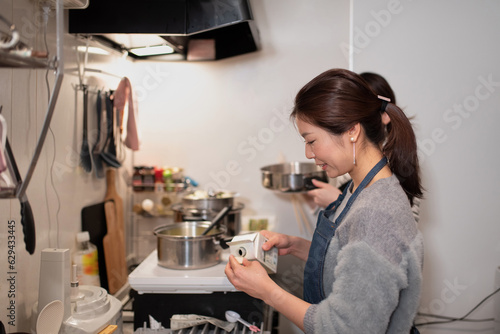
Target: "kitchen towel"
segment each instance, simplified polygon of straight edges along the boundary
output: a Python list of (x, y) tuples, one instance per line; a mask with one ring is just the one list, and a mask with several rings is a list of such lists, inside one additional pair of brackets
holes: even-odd
[[(127, 123), (126, 136), (124, 142), (125, 146), (135, 151), (139, 150), (139, 139), (137, 127), (137, 118), (138, 109), (134, 102), (132, 87), (128, 78), (124, 76), (121, 80), (117, 88), (114, 93), (114, 105), (116, 109), (120, 112), (120, 119), (123, 123), (123, 117), (126, 104), (128, 106)], [(122, 131), (122, 127), (120, 124), (120, 131)]]

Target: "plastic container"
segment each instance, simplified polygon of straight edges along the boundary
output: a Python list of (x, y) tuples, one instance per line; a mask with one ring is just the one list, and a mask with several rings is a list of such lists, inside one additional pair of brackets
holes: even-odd
[(76, 237), (77, 243), (77, 248), (73, 255), (73, 264), (75, 264), (77, 268), (77, 277), (80, 285), (87, 285), (100, 286), (98, 259), (97, 247), (90, 242), (89, 231), (78, 232)]

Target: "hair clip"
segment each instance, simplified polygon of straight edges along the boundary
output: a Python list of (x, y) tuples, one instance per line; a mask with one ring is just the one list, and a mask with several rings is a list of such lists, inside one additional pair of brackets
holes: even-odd
[(391, 99), (380, 95), (377, 95), (378, 99), (385, 100), (383, 101), (391, 102)]

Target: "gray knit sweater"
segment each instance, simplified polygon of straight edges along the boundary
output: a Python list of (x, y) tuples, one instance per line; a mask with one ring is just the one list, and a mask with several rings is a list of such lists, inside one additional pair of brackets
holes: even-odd
[[(304, 319), (305, 333), (409, 333), (412, 323), (417, 311), (421, 289), (421, 275), (423, 256), (423, 242), (421, 234), (418, 230), (407, 198), (395, 175), (388, 178), (381, 179), (362, 191), (338, 228), (330, 244), (325, 261), (323, 278), (324, 290), (327, 298), (320, 303), (310, 306)], [(349, 196), (347, 195), (338, 211), (342, 210)]]

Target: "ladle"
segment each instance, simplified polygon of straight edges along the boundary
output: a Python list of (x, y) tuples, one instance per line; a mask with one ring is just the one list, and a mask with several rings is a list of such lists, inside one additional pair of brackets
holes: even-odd
[(253, 325), (242, 319), (240, 315), (236, 312), (235, 311), (227, 310), (225, 313), (226, 320), (233, 323), (238, 321), (249, 328), (252, 332), (259, 332), (260, 330), (257, 326)]
[(216, 215), (211, 224), (209, 226), (202, 234), (203, 236), (208, 234), (208, 232), (218, 225), (218, 224), (229, 212), (232, 208), (232, 207), (233, 206), (229, 205), (225, 207)]

